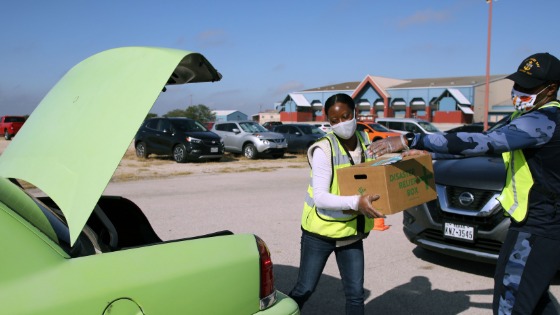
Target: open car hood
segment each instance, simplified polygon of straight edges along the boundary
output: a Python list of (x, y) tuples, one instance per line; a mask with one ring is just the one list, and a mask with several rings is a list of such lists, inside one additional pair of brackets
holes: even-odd
[(148, 47), (125, 47), (108, 50), (94, 55), (75, 66), (53, 87), (33, 112), (17, 135), (0, 157), (0, 176), (24, 180), (37, 187), (53, 199), (65, 215), (70, 231), (71, 245), (75, 242), (140, 126), (165, 85), (199, 82), (219, 81), (222, 75), (200, 54), (182, 50)]

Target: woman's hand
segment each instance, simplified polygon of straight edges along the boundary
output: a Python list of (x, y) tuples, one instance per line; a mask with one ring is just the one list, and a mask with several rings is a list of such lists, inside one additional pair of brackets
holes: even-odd
[(369, 195), (364, 195), (360, 196), (359, 202), (358, 205), (358, 211), (366, 216), (366, 217), (371, 218), (385, 218), (385, 215), (376, 210), (372, 205), (372, 202), (379, 199), (381, 197), (378, 195), (371, 195), (367, 194)]
[(385, 154), (397, 152), (401, 151), (408, 148), (405, 145), (405, 141), (402, 135), (400, 136), (393, 136), (373, 142), (368, 148), (368, 152), (369, 156), (373, 156), (375, 160), (376, 158), (381, 156)]

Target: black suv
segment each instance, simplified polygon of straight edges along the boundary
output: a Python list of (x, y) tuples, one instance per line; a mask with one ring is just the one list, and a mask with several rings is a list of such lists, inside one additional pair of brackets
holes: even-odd
[(172, 155), (175, 161), (179, 163), (183, 163), (189, 161), (214, 159), (218, 160), (224, 155), (224, 147), (222, 139), (216, 134), (208, 130), (200, 123), (195, 120), (187, 118), (152, 118), (144, 121), (137, 133), (134, 142), (137, 157), (148, 158), (149, 154), (166, 155)]
[[(510, 218), (504, 215), (504, 211), (497, 199), (500, 194), (505, 182), (506, 173), (501, 155), (444, 160), (435, 160), (433, 164), (437, 195), (437, 199), (427, 203), (405, 210), (403, 214), (403, 231), (408, 240), (422, 248), (465, 259), (490, 263), (495, 263), (508, 230)], [(507, 117), (494, 125), (489, 131), (503, 126), (507, 121)]]

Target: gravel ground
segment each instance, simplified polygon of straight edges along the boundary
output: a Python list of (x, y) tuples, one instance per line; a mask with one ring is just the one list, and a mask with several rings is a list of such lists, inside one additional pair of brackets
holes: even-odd
[[(180, 163), (176, 163), (171, 157), (150, 155), (148, 159), (143, 159), (136, 157), (134, 148), (131, 144), (120, 163), (111, 181), (115, 182), (130, 181), (155, 178), (162, 178), (174, 176), (181, 176), (195, 174), (248, 172), (252, 171), (267, 172), (282, 168), (307, 168), (308, 165), (304, 154), (286, 154), (283, 158), (273, 159), (269, 157), (265, 157), (254, 160), (250, 160), (240, 155), (235, 155), (227, 153), (223, 158), (218, 161)], [(11, 142), (2, 138), (0, 141), (0, 155)]]

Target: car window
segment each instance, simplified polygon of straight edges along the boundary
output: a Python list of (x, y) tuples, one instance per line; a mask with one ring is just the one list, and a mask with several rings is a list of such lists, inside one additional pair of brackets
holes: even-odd
[(292, 126), (289, 126), (289, 132), (287, 133), (291, 134), (295, 134), (299, 131), (296, 127)]
[(230, 123), (225, 123), (223, 124), (217, 124), (215, 128), (216, 128), (216, 130), (222, 131), (233, 132), (233, 129), (238, 127), (234, 124)]
[(499, 128), (503, 127), (504, 125), (508, 123), (509, 120), (511, 115), (507, 115), (501, 119), (493, 125), (493, 126), (488, 129), (488, 131), (492, 131)]
[(390, 130), (384, 126), (380, 124), (369, 124), (369, 125), (373, 130), (381, 132), (390, 132)]
[(163, 132), (167, 131), (171, 131), (171, 124), (168, 120), (164, 119), (162, 119), (158, 125), (158, 131), (163, 131)]
[(400, 130), (404, 130), (404, 127), (402, 122), (396, 122), (388, 121), (390, 122), (385, 122), (387, 123), (387, 127), (390, 129)]
[(299, 128), (303, 134), (325, 134), (320, 129), (315, 126), (309, 125), (300, 125)]
[(155, 119), (148, 121), (146, 124), (146, 128), (153, 129), (153, 130), (157, 130), (158, 122), (161, 119)]
[(180, 131), (188, 132), (203, 131), (207, 131), (207, 129), (201, 124), (197, 121), (188, 119), (175, 119), (177, 120), (173, 120), (173, 124), (176, 129)]
[(364, 125), (360, 124), (357, 125), (357, 130), (360, 131), (364, 131), (366, 128)]
[(239, 124), (242, 130), (249, 133), (264, 132), (268, 132), (268, 130), (262, 126), (255, 122), (243, 122)]
[(324, 135), (327, 134), (322, 130), (317, 127), (313, 126), (311, 126), (311, 134), (315, 134)]
[(442, 132), (439, 129), (430, 123), (428, 122), (423, 121), (419, 121), (418, 124), (427, 131), (430, 132)]
[(25, 118), (23, 117), (6, 117), (5, 122), (25, 122)]
[(405, 127), (404, 130), (409, 132), (418, 133), (423, 133), (423, 132), (419, 127), (414, 124), (410, 123), (405, 123)]

